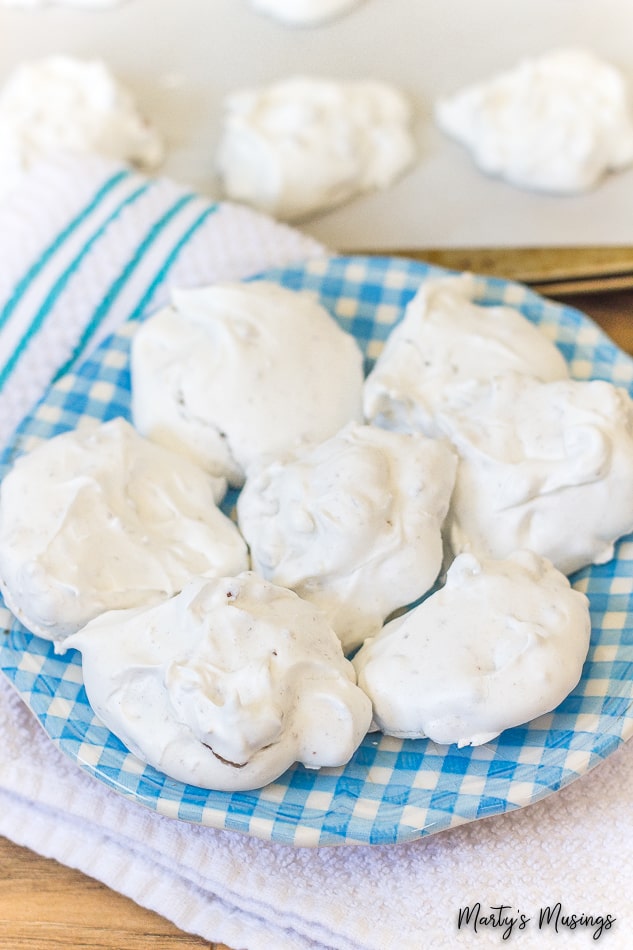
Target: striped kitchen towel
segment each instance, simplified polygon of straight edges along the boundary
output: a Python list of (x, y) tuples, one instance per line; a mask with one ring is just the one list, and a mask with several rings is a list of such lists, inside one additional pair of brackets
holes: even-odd
[(171, 286), (184, 287), (240, 278), (268, 268), (325, 252), (321, 245), (298, 232), (250, 209), (227, 203), (213, 203), (169, 179), (149, 179), (128, 168), (97, 158), (65, 156), (36, 168), (21, 190), (0, 206), (0, 447), (54, 379), (70, 368), (124, 320), (137, 317), (166, 303)]

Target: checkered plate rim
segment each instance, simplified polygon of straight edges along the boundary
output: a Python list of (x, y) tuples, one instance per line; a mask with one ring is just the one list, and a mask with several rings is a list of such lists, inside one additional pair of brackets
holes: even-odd
[[(93, 776), (111, 788), (163, 815), (298, 846), (400, 843), (467, 822), (529, 805), (577, 779), (604, 759), (633, 734), (633, 538), (622, 538), (611, 563), (578, 572), (571, 580), (590, 597), (592, 623), (591, 647), (579, 685), (555, 711), (502, 734), (497, 740), (476, 748), (441, 747), (427, 740), (399, 740), (370, 732), (346, 767), (313, 771), (297, 765), (260, 791), (232, 793), (208, 791), (175, 782), (139, 761), (94, 717), (83, 688), (80, 655), (74, 651), (56, 657), (51, 644), (29, 633), (4, 608), (0, 666), (57, 746)], [(389, 257), (327, 257), (257, 275), (292, 288), (312, 291), (347, 331), (357, 338), (370, 368), (390, 330), (424, 279), (447, 272), (419, 262)], [(41, 440), (75, 427), (85, 416), (105, 420), (121, 415), (129, 418), (129, 346), (135, 325), (127, 324), (73, 372), (59, 379), (22, 424), (0, 460), (1, 476), (15, 457)], [(574, 309), (549, 302), (519, 284), (483, 277), (478, 278), (478, 299), (483, 305), (506, 304), (516, 307), (556, 342), (569, 362), (573, 377), (607, 379), (633, 392), (633, 364), (590, 319)]]

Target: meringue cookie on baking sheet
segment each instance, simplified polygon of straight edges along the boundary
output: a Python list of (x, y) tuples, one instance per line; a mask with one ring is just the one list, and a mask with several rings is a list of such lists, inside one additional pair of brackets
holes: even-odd
[(99, 60), (85, 60), (69, 56), (55, 55), (21, 63), (9, 77), (0, 91), (0, 195), (8, 193), (37, 161), (60, 151), (97, 154), (113, 159), (132, 162), (146, 169), (153, 169), (162, 162), (164, 151), (160, 135), (139, 115), (131, 94), (111, 73), (106, 64)]
[(137, 331), (132, 343), (131, 366), (132, 413), (135, 425), (144, 435), (170, 447), (186, 452), (215, 475), (225, 475), (234, 486), (242, 484), (248, 467), (269, 455), (275, 456), (291, 449), (296, 443), (326, 439), (350, 420), (362, 419), (363, 358), (355, 339), (344, 331), (310, 293), (289, 290), (264, 280), (250, 283), (226, 283), (198, 289), (172, 291), (172, 305), (149, 318)]
[(486, 306), (476, 303), (478, 281), (471, 273), (430, 279), (423, 282), (415, 296), (406, 307), (403, 319), (392, 331), (364, 385), (364, 410), (366, 418), (375, 424), (399, 431), (421, 431), (432, 436), (441, 435), (436, 416), (447, 386), (468, 378), (488, 378), (511, 371), (531, 375), (543, 380), (561, 379), (568, 376), (568, 368), (562, 354), (546, 334), (514, 308), (503, 305)]
[(446, 533), (453, 552), (469, 551), (480, 557), (502, 558), (518, 548), (528, 548), (548, 558), (566, 575), (586, 565), (606, 563), (613, 557), (615, 540), (633, 530), (633, 402), (627, 392), (606, 381), (559, 380), (547, 383), (516, 374), (455, 386), (446, 402), (441, 424), (460, 456)]
[(66, 646), (80, 649), (86, 691), (95, 713), (136, 756), (175, 779), (194, 786), (223, 790), (259, 788), (271, 782), (297, 761), (309, 768), (343, 765), (350, 759), (371, 724), (371, 702), (356, 685), (353, 667), (344, 657), (338, 639), (321, 614), (290, 591), (272, 585), (249, 571), (234, 577), (192, 580), (179, 595), (152, 608), (105, 613), (67, 641)]
[(457, 460), (449, 444), (417, 434), (398, 434), (374, 427), (351, 424), (323, 444), (290, 454), (254, 473), (246, 483), (237, 504), (238, 523), (250, 547), (253, 568), (274, 583), (289, 587), (325, 613), (347, 652), (378, 631), (387, 616), (421, 596), (433, 585), (441, 568), (443, 555), (441, 527), (447, 513)]
[(478, 745), (491, 740), (506, 729), (517, 726), (554, 709), (578, 683), (589, 646), (591, 628), (587, 596), (571, 587), (566, 577), (545, 559), (523, 550), (510, 555), (506, 560), (478, 560), (471, 554), (461, 554), (449, 568), (444, 587), (429, 596), (422, 604), (387, 624), (376, 638), (369, 639), (353, 659), (360, 686), (372, 700), (374, 722), (385, 734), (405, 738), (428, 738), (440, 744)]
[(375, 80), (345, 81), (303, 76), (294, 76), (265, 87), (246, 89), (231, 93), (225, 100), (223, 125), (217, 156), (217, 167), (225, 195), (286, 221), (298, 221), (341, 204), (363, 193), (389, 187), (412, 165), (417, 151), (412, 129), (412, 112), (406, 97), (392, 85)]
[(580, 49), (558, 49), (539, 57), (525, 60), (513, 69), (502, 72), (485, 81), (467, 87), (436, 103), (436, 119), (439, 127), (469, 149), (476, 163), (485, 173), (503, 178), (515, 185), (548, 193), (573, 194), (593, 188), (607, 172), (622, 170), (633, 163), (633, 104), (623, 75), (615, 68), (588, 51)]
[(250, 0), (252, 8), (260, 12), (265, 13), (286, 24), (294, 26), (312, 26), (317, 25), (340, 16), (360, 4), (361, 0)]
[(0, 485), (0, 590), (9, 609), (29, 630), (58, 644), (104, 610), (155, 603), (175, 593), (194, 575), (214, 576), (244, 570), (248, 565), (247, 548), (235, 525), (217, 508), (221, 485), (188, 459), (143, 439), (127, 422), (119, 418), (103, 424), (88, 424), (43, 442), (17, 460)]

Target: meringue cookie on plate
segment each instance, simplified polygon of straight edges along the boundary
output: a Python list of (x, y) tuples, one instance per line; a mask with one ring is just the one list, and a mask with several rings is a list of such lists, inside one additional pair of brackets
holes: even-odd
[(223, 126), (217, 156), (217, 168), (225, 195), (230, 199), (248, 204), (279, 219), (295, 222), (339, 205), (363, 193), (389, 187), (413, 164), (417, 150), (412, 129), (412, 111), (405, 96), (392, 85), (375, 80), (345, 82), (306, 76), (294, 76), (264, 87), (234, 91), (225, 100)]
[(402, 321), (393, 328), (364, 386), (364, 410), (366, 418), (375, 424), (398, 431), (421, 431), (433, 437), (441, 434), (437, 418), (447, 385), (469, 378), (488, 378), (511, 371), (528, 374), (543, 380), (563, 379), (569, 375), (563, 355), (546, 334), (514, 308), (502, 305), (481, 305), (477, 303), (477, 279), (471, 274), (465, 273), (458, 276), (431, 278), (425, 281), (407, 306)]
[(559, 380), (547, 383), (516, 374), (455, 386), (445, 404), (441, 422), (460, 457), (445, 534), (454, 553), (469, 551), (480, 557), (502, 558), (519, 548), (528, 548), (548, 558), (566, 575), (588, 564), (603, 564), (613, 557), (615, 540), (633, 530), (633, 401), (626, 391), (606, 381)]
[(501, 561), (479, 560), (469, 553), (458, 556), (448, 570), (445, 585), (408, 613), (388, 623), (377, 637), (368, 640), (352, 660), (361, 686), (373, 702), (373, 721), (385, 734), (405, 738), (428, 738), (440, 744), (477, 745), (490, 741), (506, 729), (522, 724), (555, 708), (578, 683), (589, 646), (591, 628), (587, 596), (571, 587), (566, 577), (545, 559), (523, 550)]
[(353, 423), (322, 444), (283, 457), (250, 476), (237, 502), (238, 523), (250, 547), (253, 568), (272, 582), (292, 589), (323, 611), (340, 638), (346, 653), (378, 631), (389, 614), (421, 597), (434, 583), (442, 566), (443, 550), (441, 528), (448, 509), (457, 460), (449, 444), (417, 434), (401, 434)]
[(234, 577), (192, 580), (178, 595), (154, 607), (105, 613), (68, 640), (65, 646), (80, 649), (86, 690), (93, 710), (135, 755), (176, 780), (199, 787), (223, 790), (259, 788), (273, 781), (296, 761), (311, 769), (346, 764), (371, 725), (371, 702), (356, 685), (353, 667), (344, 657), (338, 639), (321, 614), (290, 591), (272, 585), (249, 571)]
[(0, 485), (0, 590), (9, 609), (29, 630), (58, 644), (104, 610), (155, 603), (179, 591), (195, 575), (215, 576), (244, 570), (248, 565), (247, 548), (235, 525), (215, 505), (222, 487), (188, 459), (143, 439), (120, 417), (104, 424), (88, 424), (43, 442), (17, 460)]
[(248, 468), (266, 457), (279, 455), (301, 442), (326, 439), (350, 420), (362, 419), (363, 357), (354, 338), (343, 330), (310, 293), (289, 290), (264, 280), (250, 283), (228, 283), (197, 289), (172, 291), (172, 305), (149, 318), (137, 331), (132, 343), (131, 366), (132, 413), (135, 425), (147, 437), (190, 455), (213, 474), (226, 476), (232, 485), (241, 486)]

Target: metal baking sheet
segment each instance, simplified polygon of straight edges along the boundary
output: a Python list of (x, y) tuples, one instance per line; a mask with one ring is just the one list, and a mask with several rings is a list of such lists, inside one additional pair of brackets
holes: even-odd
[(414, 169), (388, 191), (367, 195), (302, 224), (302, 228), (331, 247), (342, 250), (390, 250), (415, 247), (520, 246), (633, 243), (633, 169), (610, 177), (588, 195), (559, 198), (529, 193), (482, 175), (462, 148), (442, 135), (432, 122), (432, 104), (437, 97), (517, 63), (519, 59), (564, 46), (587, 47), (622, 69), (633, 85), (630, 39), (633, 34), (633, 4), (628, 0), (367, 0), (348, 14), (319, 28), (289, 28), (253, 10), (247, 0), (127, 0), (120, 5), (100, 10), (52, 4), (30, 9), (0, 5), (0, 82), (19, 61), (56, 53), (103, 58), (133, 90), (144, 112), (164, 132), (170, 148), (164, 171), (212, 197), (220, 197), (214, 166), (224, 94), (236, 88), (266, 83), (298, 73), (346, 79), (373, 77), (395, 83), (410, 95), (415, 109), (419, 159)]

